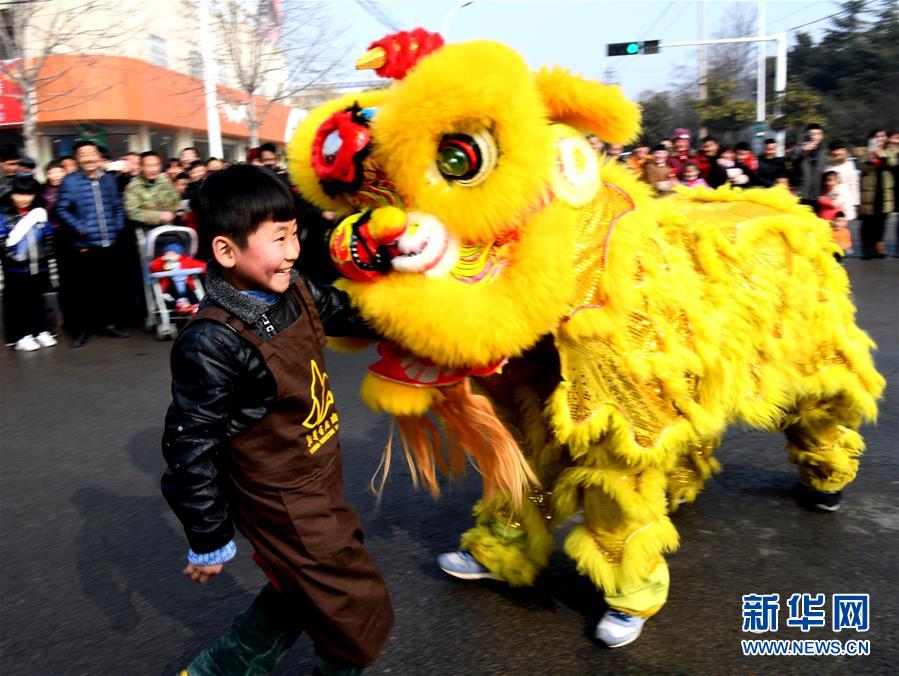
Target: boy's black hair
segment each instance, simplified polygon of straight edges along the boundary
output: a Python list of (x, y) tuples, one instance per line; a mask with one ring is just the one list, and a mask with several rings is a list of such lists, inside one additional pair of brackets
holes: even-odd
[(828, 147), (831, 152), (837, 149), (848, 149), (847, 145), (843, 141), (839, 140), (833, 140)]
[(259, 149), (259, 154), (266, 151), (271, 152), (277, 156), (277, 150), (275, 144), (270, 142), (260, 144)]
[(763, 145), (765, 145), (776, 144), (777, 142), (774, 138), (769, 138), (764, 140)]
[(182, 153), (186, 151), (192, 151), (198, 155), (200, 155), (199, 154), (196, 148), (194, 147), (189, 146), (184, 148), (180, 151)]
[(188, 171), (201, 166), (205, 168), (206, 164), (203, 160), (199, 160), (199, 159), (192, 162), (188, 165)]
[(819, 130), (823, 132), (825, 130), (824, 129), (820, 124), (816, 123), (810, 123), (808, 124), (807, 124), (804, 131), (807, 132), (814, 130)]
[(213, 156), (211, 156), (205, 160), (204, 165), (208, 165), (210, 162), (217, 161), (222, 161), (218, 158)]
[(200, 231), (205, 241), (210, 243), (216, 236), (226, 236), (240, 247), (245, 247), (248, 238), (261, 223), (270, 220), (278, 222), (289, 221), (295, 218), (295, 201), (293, 195), (284, 183), (270, 171), (251, 165), (235, 165), (209, 175), (201, 184), (198, 197), (198, 214)]
[(10, 194), (22, 194), (39, 195), (42, 191), (42, 187), (40, 183), (30, 175), (17, 175), (10, 181)]
[(744, 141), (740, 141), (734, 146), (734, 150), (737, 151), (749, 151), (750, 147), (748, 143)]
[(141, 164), (145, 158), (151, 157), (155, 157), (161, 160), (161, 156), (157, 152), (152, 150), (148, 150), (140, 153), (139, 155)]
[(172, 157), (168, 157), (166, 161), (166, 168), (168, 168), (176, 165), (179, 166), (181, 165), (180, 159)]
[(63, 161), (71, 160), (72, 161), (77, 161), (74, 155), (63, 155), (58, 158), (58, 161), (61, 165)]
[(175, 176), (175, 180), (190, 180), (190, 178), (188, 174), (184, 172), (182, 172)]
[(73, 147), (73, 153), (77, 154), (78, 150), (83, 147), (92, 146), (100, 152), (101, 156), (103, 153), (98, 145), (95, 141), (87, 139), (83, 139), (76, 142)]
[(833, 176), (837, 177), (839, 183), (840, 178), (838, 172), (832, 170), (826, 171), (822, 174), (821, 183), (821, 187), (824, 188), (826, 184), (826, 180), (828, 176)]
[(718, 143), (718, 142), (717, 138), (711, 135), (706, 135), (708, 136), (703, 137), (700, 142), (703, 144), (710, 141), (713, 142)]
[(651, 152), (654, 153), (663, 150), (668, 151), (668, 147), (663, 144), (656, 144), (651, 148)]
[(58, 168), (62, 169), (61, 160), (50, 160), (45, 167), (44, 174), (48, 173), (52, 169)]
[(4, 162), (12, 160), (21, 160), (21, 154), (16, 146), (12, 144), (4, 144), (0, 146), (0, 161)]

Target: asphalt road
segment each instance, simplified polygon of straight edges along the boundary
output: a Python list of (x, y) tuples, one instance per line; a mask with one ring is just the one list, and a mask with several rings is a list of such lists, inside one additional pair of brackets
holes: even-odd
[[(670, 601), (635, 644), (613, 652), (594, 643), (591, 630), (604, 609), (600, 596), (559, 550), (533, 589), (511, 590), (497, 583), (465, 583), (443, 576), (433, 563), (437, 553), (454, 547), (479, 491), (476, 478), (449, 487), (439, 502), (413, 490), (407, 471), (395, 470), (379, 511), (366, 488), (387, 437), (388, 421), (364, 408), (355, 391), (369, 355), (329, 355), (329, 370), (339, 406), (347, 491), (367, 529), (367, 544), (386, 576), (396, 610), (397, 624), (386, 651), (370, 672), (417, 675), (554, 673), (715, 674), (895, 674), (899, 665), (899, 563), (899, 433), (897, 374), (899, 367), (899, 260), (848, 262), (859, 310), (859, 320), (881, 346), (876, 361), (889, 383), (878, 426), (863, 430), (869, 446), (857, 481), (846, 491), (843, 510), (831, 516), (805, 512), (794, 503), (795, 469), (787, 463), (782, 437), (733, 429), (717, 454), (726, 467), (694, 504), (673, 517), (682, 537), (682, 551), (669, 557), (672, 579)], [(252, 599), (263, 581), (245, 545), (220, 578), (203, 587), (181, 577), (186, 547), (180, 528), (159, 493), (161, 424), (168, 401), (168, 344), (138, 334), (127, 340), (95, 339), (79, 351), (65, 345), (28, 354), (7, 352), (2, 355), (0, 479), (0, 673), (51, 675), (101, 674), (174, 674), (200, 648), (214, 640)], [(782, 629), (768, 638), (863, 638), (872, 641), (869, 657), (744, 657), (741, 653), (741, 595), (775, 592), (785, 598), (795, 592), (870, 594), (870, 630), (866, 633)], [(303, 638), (278, 669), (279, 675), (311, 672), (311, 643)]]

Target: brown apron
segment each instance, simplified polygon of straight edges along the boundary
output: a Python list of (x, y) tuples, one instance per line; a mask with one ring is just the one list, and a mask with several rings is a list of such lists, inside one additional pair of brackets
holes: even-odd
[(312, 298), (301, 279), (288, 289), (302, 309), (299, 318), (278, 334), (264, 314), (260, 321), (274, 335), (265, 341), (239, 319), (216, 307), (205, 308), (194, 317), (220, 321), (249, 341), (258, 349), (277, 384), (277, 399), (269, 413), (253, 426), (228, 440), (230, 452), (222, 461), (234, 524), (254, 546), (254, 558), (278, 590), (296, 603), (295, 620), (311, 635), (319, 651), (342, 662), (362, 668), (372, 663), (385, 645), (393, 623), (393, 612), (385, 583), (363, 545), (363, 534), (355, 512), (344, 498), (341, 457), (337, 434), (339, 419), (324, 367), (322, 348), (326, 337)]

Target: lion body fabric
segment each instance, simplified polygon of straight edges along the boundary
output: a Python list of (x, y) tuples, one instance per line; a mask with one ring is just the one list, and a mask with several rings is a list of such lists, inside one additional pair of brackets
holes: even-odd
[(573, 265), (578, 276), (569, 313), (552, 334), (558, 373), (553, 377), (545, 349), (523, 356), (509, 371), (482, 382), (507, 424), (515, 427), (543, 484), (519, 510), (503, 498), (476, 507), (478, 525), (463, 536), (463, 545), (495, 573), (514, 584), (530, 584), (553, 548), (549, 526), (583, 508), (584, 522), (569, 533), (565, 547), (583, 572), (605, 591), (609, 605), (639, 615), (651, 615), (664, 604), (668, 580), (662, 553), (676, 549), (679, 537), (667, 514), (681, 502), (694, 500), (705, 480), (720, 469), (712, 454), (725, 427), (737, 421), (753, 427), (786, 433), (791, 461), (798, 463), (803, 483), (817, 490), (840, 490), (854, 478), (864, 443), (854, 428), (876, 417), (876, 400), (884, 385), (871, 360), (872, 341), (855, 323), (845, 270), (835, 261), (827, 227), (784, 190), (687, 190), (668, 200), (653, 200), (625, 169), (605, 167), (601, 193), (580, 213)]
[[(854, 478), (864, 443), (855, 429), (874, 417), (884, 382), (871, 363), (872, 340), (856, 326), (846, 272), (836, 263), (827, 225), (783, 189), (685, 189), (660, 201), (621, 164), (603, 164), (584, 137), (588, 131), (611, 143), (628, 143), (639, 131), (640, 110), (618, 88), (586, 80), (558, 67), (534, 71), (508, 46), (479, 41), (414, 50), (421, 60), (401, 58), (404, 76), (387, 89), (344, 96), (311, 111), (294, 136), (289, 153), (293, 180), (310, 200), (345, 217), (335, 228), (330, 253), (349, 279), (341, 282), (364, 317), (386, 340), (361, 389), (366, 404), (397, 417), (412, 472), (437, 494), (437, 468), (460, 469), (467, 453), (484, 477), (485, 497), (475, 508), (476, 526), (462, 536), (462, 545), (493, 573), (513, 584), (530, 584), (547, 561), (553, 546), (552, 525), (582, 509), (585, 518), (567, 537), (565, 549), (605, 594), (610, 607), (649, 617), (665, 603), (669, 581), (664, 555), (678, 547), (678, 535), (667, 514), (682, 501), (694, 500), (704, 481), (720, 468), (712, 453), (726, 427), (735, 422), (784, 434), (803, 483), (816, 490), (839, 490)], [(449, 463), (434, 448), (441, 444), (429, 411), (438, 418), (451, 451)], [(406, 35), (394, 47), (412, 44)]]

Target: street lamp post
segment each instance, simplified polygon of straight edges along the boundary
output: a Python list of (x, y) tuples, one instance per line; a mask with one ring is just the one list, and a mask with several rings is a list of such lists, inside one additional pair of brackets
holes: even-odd
[(210, 156), (219, 158), (223, 157), (223, 151), (216, 85), (217, 77), (213, 46), (213, 39), (210, 22), (209, 0), (200, 0), (199, 5), (201, 42), (204, 76), (204, 87), (208, 142)]

